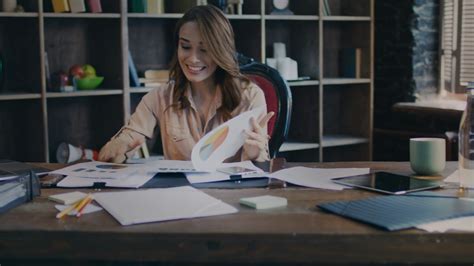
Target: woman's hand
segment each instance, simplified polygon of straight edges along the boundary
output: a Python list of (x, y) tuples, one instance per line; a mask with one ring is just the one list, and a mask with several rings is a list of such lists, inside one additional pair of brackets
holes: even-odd
[(117, 163), (121, 163), (125, 162), (127, 158), (126, 153), (133, 151), (144, 143), (145, 139), (138, 133), (133, 132), (124, 130), (116, 137), (112, 139), (108, 142), (102, 148), (99, 153), (98, 160), (100, 161)]
[(245, 132), (248, 136), (243, 147), (244, 154), (248, 157), (247, 159), (251, 160), (260, 161), (260, 162), (269, 160), (268, 145), (268, 141), (269, 137), (267, 134), (266, 126), (268, 122), (274, 114), (274, 112), (270, 112), (265, 115), (262, 114), (258, 119), (252, 117), (250, 121), (252, 126), (252, 130)]

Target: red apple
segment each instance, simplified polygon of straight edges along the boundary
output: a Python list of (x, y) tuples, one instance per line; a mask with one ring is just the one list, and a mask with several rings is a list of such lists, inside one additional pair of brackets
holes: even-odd
[(84, 77), (84, 72), (83, 68), (79, 65), (75, 64), (77, 65), (73, 65), (69, 70), (69, 74), (73, 77), (76, 78), (80, 78)]

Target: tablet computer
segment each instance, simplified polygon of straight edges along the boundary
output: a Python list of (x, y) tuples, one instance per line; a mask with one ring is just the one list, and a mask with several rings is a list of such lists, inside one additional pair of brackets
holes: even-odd
[(417, 191), (439, 188), (444, 183), (439, 180), (433, 180), (419, 179), (409, 176), (385, 172), (376, 172), (373, 173), (362, 175), (338, 178), (332, 179), (335, 183), (379, 192), (389, 194), (397, 195)]

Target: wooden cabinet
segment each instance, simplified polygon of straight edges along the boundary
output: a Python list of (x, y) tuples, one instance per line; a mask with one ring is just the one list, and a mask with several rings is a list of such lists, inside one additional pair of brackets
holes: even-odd
[[(174, 27), (183, 12), (195, 1), (177, 1), (165, 0), (165, 14), (128, 13), (127, 1), (101, 0), (104, 13), (53, 13), (50, 1), (18, 1), (29, 5), (24, 13), (0, 13), (0, 52), (3, 56), (7, 71), (0, 93), (0, 157), (26, 161), (55, 161), (55, 150), (61, 141), (98, 150), (127, 120), (144, 94), (152, 88), (129, 87), (128, 55), (129, 50), (140, 77), (146, 69), (167, 69), (174, 49), (173, 37)], [(289, 141), (282, 146), (281, 154), (290, 160), (307, 161), (370, 160), (372, 147), (373, 71), (373, 0), (290, 1), (290, 9), (295, 15), (272, 15), (271, 1), (267, 0), (244, 1), (243, 15), (228, 15), (235, 31), (237, 51), (262, 62), (273, 55), (272, 46), (273, 42), (282, 42), (286, 44), (287, 55), (298, 62), (298, 76), (309, 76), (309, 80), (289, 82), (293, 95), (293, 112), (289, 137)], [(49, 66), (49, 74), (67, 70), (74, 64), (91, 64), (95, 66), (98, 75), (106, 77), (98, 89), (90, 91), (60, 92), (49, 91), (47, 87), (45, 61)], [(359, 50), (358, 77), (341, 77), (341, 69), (345, 63), (341, 51), (346, 48)], [(324, 10), (325, 1), (329, 4), (330, 15)], [(160, 146), (158, 138), (155, 148)]]

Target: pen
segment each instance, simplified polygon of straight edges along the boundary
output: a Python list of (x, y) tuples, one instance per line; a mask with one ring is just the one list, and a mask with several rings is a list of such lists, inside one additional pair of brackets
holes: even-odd
[(85, 209), (87, 205), (93, 201), (93, 196), (90, 196), (90, 197), (86, 199), (86, 201), (83, 206), (79, 209), (76, 215), (76, 217), (80, 217)]

